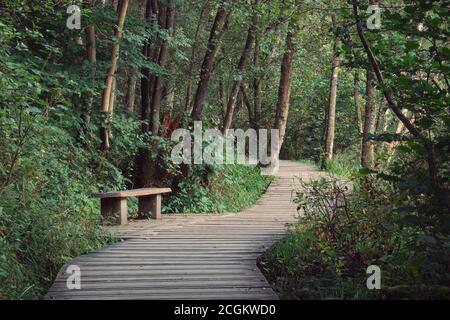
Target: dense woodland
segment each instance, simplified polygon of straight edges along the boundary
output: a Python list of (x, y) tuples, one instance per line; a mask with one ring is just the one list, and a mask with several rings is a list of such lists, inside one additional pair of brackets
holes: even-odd
[[(318, 0), (102, 0), (69, 1), (47, 0), (0, 0), (0, 298), (36, 299), (43, 296), (62, 265), (75, 256), (94, 250), (113, 240), (103, 232), (98, 203), (89, 197), (93, 192), (148, 187), (171, 187), (175, 192), (164, 200), (163, 212), (236, 212), (256, 201), (270, 182), (256, 167), (237, 165), (175, 165), (171, 160), (171, 133), (177, 128), (192, 128), (193, 121), (202, 121), (204, 128), (280, 129), (281, 159), (308, 161), (354, 182), (351, 192), (332, 179), (303, 185), (295, 199), (305, 214), (286, 239), (270, 250), (259, 264), (283, 298), (449, 298), (450, 272), (450, 118), (449, 9), (445, 1), (355, 0), (324, 1)], [(381, 265), (386, 288), (380, 293), (366, 292), (364, 279), (366, 269), (371, 264)], [(81, 29), (68, 29), (69, 4), (81, 7)], [(366, 7), (377, 4), (381, 7), (381, 26), (367, 28), (371, 16)]]

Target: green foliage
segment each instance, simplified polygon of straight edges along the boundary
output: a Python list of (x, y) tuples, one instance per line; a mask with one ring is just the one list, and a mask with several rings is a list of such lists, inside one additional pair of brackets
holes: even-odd
[[(385, 115), (385, 129), (381, 131), (377, 120), (378, 133), (370, 137), (375, 145), (378, 158), (373, 168), (359, 169), (358, 152), (349, 146), (357, 144), (359, 137), (353, 129), (351, 143), (339, 148), (334, 159), (323, 164), (327, 170), (338, 175), (355, 178), (355, 189), (347, 196), (335, 185), (324, 181), (302, 186), (306, 189), (300, 192), (298, 200), (305, 210), (305, 214), (291, 235), (275, 247), (266, 257), (267, 273), (286, 296), (296, 298), (358, 298), (370, 297), (364, 287), (364, 271), (370, 263), (380, 265), (383, 272), (383, 291), (372, 298), (404, 298), (449, 299), (449, 215), (449, 134), (448, 83), (449, 75), (447, 47), (449, 12), (439, 1), (418, 1), (401, 8), (394, 6), (382, 10), (382, 30), (363, 30), (385, 78), (385, 84), (378, 86), (378, 90), (391, 92), (394, 100), (419, 133), (398, 134), (390, 128), (395, 122)], [(366, 53), (354, 35), (355, 17), (350, 10), (343, 10), (340, 14), (343, 20), (341, 33), (346, 67), (366, 69), (369, 65)], [(358, 1), (363, 28), (367, 3)], [(394, 151), (389, 153), (384, 143), (398, 142)], [(301, 156), (316, 159), (314, 153), (309, 150)], [(341, 287), (346, 287), (343, 295), (337, 293)], [(336, 136), (339, 144), (347, 138)], [(351, 135), (347, 127), (342, 133)], [(356, 3), (348, 0), (349, 5)]]
[[(51, 125), (47, 125), (43, 115), (26, 116), (30, 130), (30, 136), (20, 141), (15, 135), (19, 130), (14, 123), (1, 123), (2, 133), (0, 138), (2, 158), (0, 164), (1, 179), (0, 190), (0, 238), (2, 258), (0, 262), (0, 297), (5, 298), (35, 298), (43, 295), (61, 266), (73, 257), (97, 249), (108, 240), (98, 227), (101, 221), (98, 208), (98, 203), (90, 198), (90, 194), (100, 188), (119, 188), (123, 186), (123, 180), (120, 173), (112, 164), (89, 153), (76, 140), (63, 130)], [(17, 158), (7, 156), (19, 154)]]
[[(449, 92), (448, 81), (449, 71), (448, 66), (449, 58), (447, 54), (448, 24), (449, 20), (448, 11), (439, 1), (419, 1), (402, 8), (387, 8), (383, 14), (383, 30), (364, 30), (371, 49), (376, 56), (385, 80), (384, 86), (379, 86), (380, 91), (387, 91), (393, 93), (393, 98), (406, 115), (414, 114), (413, 125), (418, 133), (408, 135), (407, 139), (395, 139), (401, 142), (407, 141), (397, 148), (393, 166), (382, 168), (386, 176), (396, 176), (401, 183), (397, 184), (400, 192), (409, 193), (413, 198), (420, 197), (416, 185), (422, 185), (421, 192), (429, 201), (429, 206), (415, 209), (430, 215), (440, 213), (448, 216), (449, 204), (449, 181), (447, 172), (449, 171), (449, 147), (448, 143), (449, 135), (447, 119), (449, 115), (448, 102)], [(367, 55), (359, 44), (353, 44), (353, 50), (346, 49), (348, 63), (355, 67), (367, 67)], [(389, 135), (379, 135), (377, 141), (389, 141), (393, 137)], [(343, 12), (343, 17), (349, 21), (356, 21), (354, 16)], [(346, 28), (344, 37), (351, 38), (352, 28)], [(365, 11), (365, 6), (361, 3), (360, 12)], [(350, 42), (346, 40), (346, 46), (351, 46)]]
[(326, 160), (324, 167), (326, 171), (338, 176), (350, 178), (355, 176), (358, 172), (360, 168), (360, 159), (358, 150), (352, 148), (345, 151), (346, 152), (341, 152), (334, 155), (334, 157), (330, 160)]
[[(191, 178), (180, 183), (180, 191), (174, 196), (169, 197), (163, 208), (164, 212), (173, 213), (203, 213), (226, 212), (237, 212), (255, 203), (266, 190), (271, 180), (269, 176), (262, 176), (259, 168), (251, 166), (239, 165), (224, 165), (216, 168), (195, 166), (194, 171)], [(208, 170), (208, 177), (207, 181), (197, 178), (205, 174), (204, 169)]]
[[(354, 181), (353, 191), (348, 188), (352, 185), (347, 182), (334, 179), (323, 179), (307, 183), (301, 182), (297, 195), (296, 202), (302, 212), (302, 216), (286, 238), (272, 248), (264, 257), (260, 265), (267, 276), (284, 298), (295, 299), (343, 299), (450, 298), (449, 291), (444, 289), (450, 284), (445, 270), (449, 262), (448, 236), (432, 237), (425, 229), (418, 227), (419, 216), (408, 214), (409, 209), (400, 207), (404, 201), (404, 197), (395, 193), (392, 184), (381, 181), (363, 177)], [(382, 290), (378, 292), (369, 291), (365, 286), (367, 276), (365, 272), (369, 265), (379, 265), (382, 271)], [(423, 292), (419, 288), (427, 288)]]
[[(100, 229), (101, 219), (97, 201), (90, 198), (90, 193), (102, 190), (117, 190), (126, 188), (126, 180), (119, 167), (130, 163), (141, 140), (136, 133), (139, 122), (123, 115), (116, 115), (121, 121), (113, 127), (113, 133), (118, 137), (110, 155), (99, 154), (98, 149), (97, 127), (94, 122), (86, 124), (81, 118), (80, 97), (92, 81), (83, 79), (84, 67), (63, 69), (59, 62), (61, 51), (57, 41), (52, 43), (48, 42), (49, 30), (18, 28), (2, 23), (8, 19), (2, 14), (0, 33), (2, 59), (0, 63), (0, 299), (32, 299), (43, 296), (62, 265), (74, 257), (97, 249), (111, 240)], [(39, 17), (45, 20), (51, 9)], [(28, 8), (22, 6), (17, 13)], [(92, 112), (93, 119), (98, 116)]]

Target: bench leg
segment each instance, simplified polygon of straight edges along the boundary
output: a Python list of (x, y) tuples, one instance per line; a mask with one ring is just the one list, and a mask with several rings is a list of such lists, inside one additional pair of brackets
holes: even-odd
[(101, 201), (101, 212), (104, 218), (112, 218), (116, 219), (121, 226), (127, 224), (127, 198), (102, 198)]
[(138, 208), (139, 206), (139, 217), (142, 218), (148, 218), (150, 215), (152, 219), (159, 220), (161, 219), (161, 195), (153, 195), (151, 196), (147, 196), (139, 197), (138, 201), (139, 203)]

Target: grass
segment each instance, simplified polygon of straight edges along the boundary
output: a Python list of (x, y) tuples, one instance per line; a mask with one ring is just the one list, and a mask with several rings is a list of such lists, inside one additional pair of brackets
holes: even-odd
[(300, 160), (295, 160), (299, 163), (307, 165), (312, 165), (317, 166), (317, 163), (315, 161), (308, 159), (298, 159)]
[(370, 299), (374, 298), (373, 294), (365, 287), (365, 281), (363, 269), (359, 275), (347, 276), (343, 276), (335, 269), (321, 262), (324, 253), (316, 249), (312, 244), (314, 240), (308, 230), (298, 230), (291, 231), (286, 237), (271, 248), (259, 259), (258, 264), (261, 270), (281, 299), (286, 300), (329, 300), (360, 299)]
[(261, 175), (260, 169), (254, 166), (238, 165), (223, 165), (212, 171), (209, 175), (208, 181), (199, 180), (194, 178), (184, 182), (179, 193), (168, 198), (162, 209), (164, 213), (215, 213), (238, 212), (245, 208), (250, 206), (260, 199), (261, 195), (264, 194), (273, 177)]
[(301, 159), (297, 160), (297, 162), (308, 165), (312, 165), (316, 166), (329, 173), (334, 174), (338, 176), (349, 178), (354, 177), (357, 172), (361, 169), (360, 160), (358, 155), (358, 151), (348, 150), (348, 151), (335, 154), (333, 159), (324, 161), (324, 160), (315, 161), (310, 159)]
[(361, 167), (359, 157), (355, 156), (359, 153), (351, 152), (344, 153), (339, 153), (335, 155), (333, 159), (326, 161), (324, 168), (327, 172), (340, 176), (350, 178), (354, 176), (358, 172)]

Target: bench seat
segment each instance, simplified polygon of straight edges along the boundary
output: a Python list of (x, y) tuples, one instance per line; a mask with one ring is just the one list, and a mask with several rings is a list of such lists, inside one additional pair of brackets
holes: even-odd
[(145, 188), (141, 189), (137, 189), (124, 191), (101, 193), (96, 193), (92, 194), (92, 198), (101, 198), (101, 212), (103, 217), (116, 220), (122, 225), (127, 224), (128, 217), (127, 202), (127, 197), (138, 197), (138, 208), (139, 218), (144, 218), (161, 219), (161, 202), (162, 194), (170, 193), (173, 191), (169, 188)]

